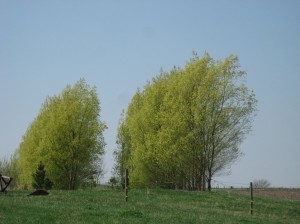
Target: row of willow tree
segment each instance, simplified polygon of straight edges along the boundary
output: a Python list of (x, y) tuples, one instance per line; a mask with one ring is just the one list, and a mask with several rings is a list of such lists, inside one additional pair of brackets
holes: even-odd
[(196, 190), (210, 190), (213, 176), (225, 170), (241, 155), (240, 146), (246, 135), (250, 131), (257, 104), (253, 91), (249, 90), (245, 83), (246, 73), (240, 69), (238, 58), (232, 55), (221, 61), (216, 61), (207, 53), (200, 59), (195, 53), (193, 58), (186, 64), (185, 68), (175, 68), (168, 72), (163, 72), (146, 85), (142, 90), (138, 90), (132, 99), (126, 111), (122, 115), (119, 126), (117, 140), (118, 148), (115, 152), (117, 162), (115, 168), (119, 176), (124, 180), (124, 169), (130, 169), (130, 184), (134, 187), (157, 187)]
[[(238, 58), (230, 55), (223, 61), (215, 61), (206, 53), (201, 59), (195, 54), (183, 69), (175, 68), (169, 72), (163, 72), (134, 95), (126, 111), (122, 113), (117, 138), (118, 147), (115, 152), (116, 158), (116, 170), (120, 181), (124, 180), (125, 168), (130, 170), (130, 183), (132, 187), (156, 187), (198, 190), (211, 189), (211, 182), (213, 176), (229, 167), (241, 154), (240, 145), (244, 138), (251, 128), (251, 122), (256, 110), (256, 100), (253, 92), (248, 89), (245, 84), (246, 73), (240, 69)], [(11, 173), (17, 185), (28, 186), (32, 184), (34, 173), (41, 163), (45, 169), (47, 178), (56, 189), (75, 189), (86, 184), (93, 183), (98, 178), (102, 171), (101, 163), (105, 144), (103, 135), (106, 125), (100, 119), (100, 104), (95, 87), (91, 87), (82, 79), (73, 86), (67, 86), (59, 95), (47, 98), (38, 115), (30, 125), (12, 159), (9, 165)]]

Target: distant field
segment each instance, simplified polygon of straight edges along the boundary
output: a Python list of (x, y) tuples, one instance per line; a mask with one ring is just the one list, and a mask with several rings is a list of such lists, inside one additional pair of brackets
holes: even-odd
[(0, 193), (0, 223), (7, 224), (14, 223), (70, 223), (74, 224), (79, 223), (187, 223), (270, 223), (300, 223), (300, 201), (285, 199), (278, 199), (277, 197), (261, 196), (256, 192), (254, 199), (254, 216), (249, 215), (249, 197), (246, 190), (242, 191), (234, 190), (220, 190), (212, 192), (194, 192), (167, 190), (129, 190), (129, 202), (125, 204), (123, 191), (119, 190), (103, 189), (94, 189), (92, 190), (64, 191), (52, 190), (48, 196), (26, 196), (31, 192), (25, 191), (10, 191), (5, 194)]
[[(275, 199), (288, 200), (296, 201), (300, 201), (300, 189), (292, 189), (274, 188), (270, 188), (266, 189), (254, 189), (254, 196), (259, 197), (266, 197)], [(245, 195), (249, 195), (249, 190), (247, 189), (234, 189), (231, 191)]]

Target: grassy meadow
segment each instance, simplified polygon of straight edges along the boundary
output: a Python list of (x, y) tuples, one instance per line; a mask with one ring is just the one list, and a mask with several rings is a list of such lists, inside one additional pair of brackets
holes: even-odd
[(51, 190), (49, 196), (26, 196), (31, 192), (27, 191), (9, 191), (6, 193), (0, 193), (0, 223), (6, 224), (29, 223), (70, 223), (74, 224), (79, 223), (187, 223), (270, 223), (300, 223), (300, 201), (276, 199), (260, 196), (254, 198), (254, 215), (249, 215), (249, 197), (231, 190), (222, 190), (210, 192), (194, 192), (156, 189), (132, 190), (129, 191), (129, 201), (125, 203), (123, 190), (114, 190), (103, 188), (99, 189), (68, 191)]

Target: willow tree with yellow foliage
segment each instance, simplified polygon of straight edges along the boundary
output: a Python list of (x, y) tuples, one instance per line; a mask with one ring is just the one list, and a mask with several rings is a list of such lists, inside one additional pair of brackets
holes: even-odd
[(20, 185), (26, 185), (30, 186), (32, 182), (32, 175), (37, 168), (40, 162), (44, 163), (47, 176), (53, 183), (55, 188), (66, 189), (75, 189), (84, 184), (93, 180), (93, 176), (100, 172), (97, 162), (104, 153), (104, 144), (103, 132), (107, 126), (100, 120), (100, 102), (97, 95), (95, 87), (90, 87), (83, 78), (73, 86), (68, 85), (58, 96), (48, 97), (44, 103), (38, 115), (31, 124), (26, 132), (20, 145), (16, 152), (18, 165), (20, 173), (18, 181)]
[[(253, 118), (255, 114), (257, 101), (253, 92), (246, 85), (246, 72), (240, 69), (239, 61), (236, 56), (231, 55), (223, 60), (214, 60), (207, 52), (201, 59), (196, 55), (186, 64), (185, 68), (175, 68), (169, 72), (163, 72), (146, 85), (143, 90), (138, 90), (129, 105), (120, 123), (118, 134), (117, 167), (129, 168), (131, 184), (136, 187), (151, 186), (197, 190), (211, 190), (211, 183), (213, 176), (229, 168), (232, 163), (241, 155), (241, 143), (250, 131)], [(118, 171), (122, 176), (122, 170)]]

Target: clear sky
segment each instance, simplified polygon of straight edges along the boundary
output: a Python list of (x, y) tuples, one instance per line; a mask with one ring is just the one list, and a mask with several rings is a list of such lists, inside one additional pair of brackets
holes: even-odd
[(255, 91), (258, 101), (258, 114), (253, 124), (253, 130), (241, 146), (244, 156), (231, 167), (231, 175), (214, 179), (228, 186), (233, 185), (237, 186), (247, 184), (254, 179), (266, 178), (275, 187), (300, 187), (300, 34), (300, 1), (285, 0), (211, 1), (188, 0), (184, 1), (165, 0), (141, 1), (66, 1), (16, 1), (0, 0), (0, 158), (11, 155), (20, 144), (22, 137), (29, 125), (38, 114), (45, 97), (60, 93), (67, 84), (73, 84), (83, 76), (90, 85), (96, 85), (102, 106), (101, 117), (106, 123), (109, 129), (105, 132), (106, 147), (105, 166), (109, 177), (113, 161), (112, 152), (116, 147), (115, 143), (118, 123), (121, 111), (126, 108), (137, 88), (142, 88), (146, 82), (159, 73), (161, 67), (168, 72), (174, 65), (183, 67), (195, 50), (200, 56), (206, 51), (216, 59), (223, 59), (231, 54), (239, 56), (241, 67), (248, 72), (248, 87)]

